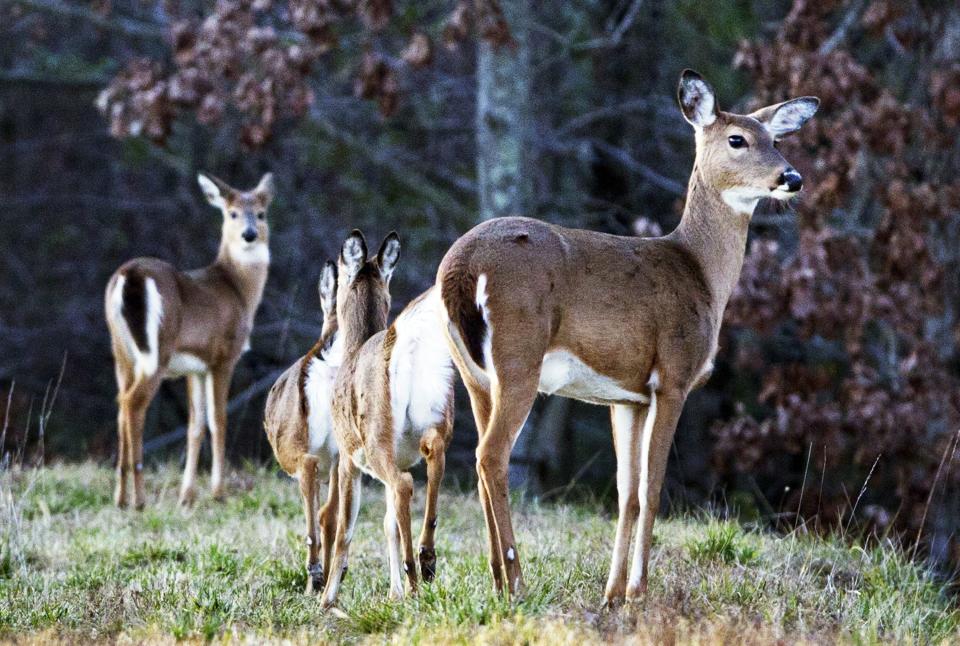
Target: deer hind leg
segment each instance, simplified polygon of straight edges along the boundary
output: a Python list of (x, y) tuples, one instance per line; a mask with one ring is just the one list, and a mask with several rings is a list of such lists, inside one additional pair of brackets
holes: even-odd
[(614, 607), (623, 601), (626, 590), (629, 552), (633, 533), (640, 507), (638, 495), (640, 463), (641, 437), (647, 410), (646, 406), (615, 405), (611, 407), (611, 419), (617, 463), (617, 486), (619, 502), (618, 517), (613, 553), (605, 595), (605, 599), (608, 607)]
[[(486, 495), (487, 514), (492, 517), (496, 540), (494, 544), (503, 565), (503, 574), (510, 594), (519, 594), (522, 588), (522, 574), (513, 531), (509, 503), (508, 470), (510, 452), (525, 422), (537, 393), (539, 369), (525, 371), (520, 369), (513, 374), (502, 374), (493, 387), (492, 409), (487, 431), (481, 439), (477, 451), (477, 467), (479, 476)], [(499, 591), (503, 591), (502, 582), (498, 586)], [(491, 564), (495, 557), (491, 552)]]
[(114, 347), (116, 379), (118, 388), (117, 405), (118, 409), (117, 422), (118, 441), (116, 471), (116, 485), (114, 499), (117, 507), (124, 508), (127, 504), (127, 491), (129, 475), (128, 467), (130, 460), (128, 454), (129, 446), (126, 420), (127, 416), (124, 403), (124, 393), (128, 390), (128, 385), (133, 379), (131, 371), (120, 362), (124, 360), (119, 356), (116, 344)]
[(660, 495), (674, 434), (685, 399), (682, 393), (674, 389), (664, 389), (659, 392), (652, 390), (650, 406), (644, 423), (641, 443), (639, 488), (640, 522), (638, 526), (631, 571), (626, 593), (627, 599), (635, 599), (644, 595), (648, 586), (649, 560), (655, 518), (659, 507)]
[(325, 586), (325, 576), (331, 572), (331, 560), (337, 526), (337, 514), (339, 502), (338, 462), (335, 457), (330, 468), (327, 500), (320, 509), (319, 520), (321, 539), (322, 566), (321, 573), (321, 581), (320, 590)]
[(211, 436), (212, 454), (211, 479), (211, 489), (212, 497), (216, 500), (222, 500), (225, 496), (224, 476), (226, 456), (226, 434), (227, 416), (226, 409), (232, 369), (221, 369), (207, 374), (204, 381), (207, 410), (207, 420)]
[[(369, 456), (371, 470), (384, 483), (387, 506), (384, 528), (388, 541), (391, 566), (391, 596), (397, 598), (403, 595), (402, 577), (398, 578), (401, 567), (405, 575), (411, 592), (415, 592), (417, 587), (417, 573), (413, 550), (410, 507), (413, 490), (413, 479), (409, 473), (401, 471), (396, 465), (389, 451), (366, 451)], [(399, 534), (399, 555), (395, 541)]]
[[(489, 564), (494, 582), (495, 590), (503, 590), (503, 564), (497, 536), (495, 519), (492, 513), (492, 508), (482, 478), (478, 478), (478, 495), (483, 512), (487, 531), (488, 543)], [(478, 435), (478, 444), (485, 434), (489, 424), (492, 406), (491, 396), (489, 392), (469, 379), (464, 379), (470, 398)], [(462, 371), (461, 374), (468, 374)]]
[(190, 374), (187, 378), (187, 389), (190, 408), (187, 435), (187, 450), (183, 477), (179, 497), (179, 504), (186, 506), (193, 504), (196, 496), (195, 481), (199, 456), (203, 440), (205, 425), (206, 407), (204, 382), (202, 375)]
[(323, 608), (331, 607), (336, 601), (339, 589), (347, 568), (349, 547), (352, 538), (359, 509), (360, 493), (360, 473), (349, 457), (342, 454), (338, 464), (339, 495), (337, 519), (337, 528), (334, 542), (333, 555), (323, 594)]
[(426, 583), (434, 580), (436, 572), (435, 532), (437, 527), (438, 499), (439, 491), (445, 471), (445, 459), (446, 443), (444, 439), (445, 435), (438, 428), (431, 428), (421, 440), (420, 450), (425, 459), (427, 466), (427, 493), (423, 524), (419, 541), (419, 560), (421, 577)]
[(393, 599), (401, 599), (404, 593), (403, 580), (401, 574), (401, 552), (399, 528), (397, 518), (395, 498), (391, 489), (388, 485), (385, 489), (385, 497), (386, 509), (383, 527), (387, 542), (388, 561), (389, 565), (390, 585), (389, 596)]
[(139, 377), (123, 396), (121, 406), (124, 426), (126, 433), (126, 446), (127, 470), (133, 474), (134, 488), (134, 506), (138, 511), (145, 506), (145, 491), (143, 475), (143, 431), (147, 409), (155, 396), (160, 384), (160, 378), (155, 375), (151, 377)]
[(310, 455), (305, 455), (301, 461), (298, 478), (304, 509), (304, 514), (306, 526), (305, 539), (308, 554), (306, 565), (307, 573), (306, 594), (318, 592), (323, 588), (323, 575), (319, 558), (320, 546), (317, 528), (316, 506), (317, 496), (317, 457)]

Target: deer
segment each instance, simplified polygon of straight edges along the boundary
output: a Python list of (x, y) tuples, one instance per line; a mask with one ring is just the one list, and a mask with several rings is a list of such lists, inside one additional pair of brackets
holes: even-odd
[[(343, 335), (339, 332), (336, 308), (337, 268), (335, 262), (329, 261), (323, 267), (318, 287), (323, 320), (320, 337), (307, 353), (281, 374), (269, 392), (265, 408), (264, 429), (281, 469), (298, 481), (303, 504), (306, 527), (305, 540), (308, 552), (306, 594), (317, 593), (323, 589), (329, 566), (336, 524), (338, 493), (337, 463), (339, 452), (332, 430), (331, 404), (333, 383), (343, 357)], [(318, 511), (319, 497), (318, 475), (328, 473), (328, 494), (326, 503)]]
[[(609, 607), (644, 597), (647, 592), (652, 534), (671, 444), (686, 397), (711, 376), (723, 313), (741, 272), (752, 213), (762, 198), (785, 202), (800, 193), (803, 178), (777, 151), (778, 139), (798, 130), (816, 111), (820, 101), (814, 97), (799, 97), (743, 115), (719, 111), (713, 88), (697, 73), (686, 69), (679, 78), (678, 99), (683, 117), (694, 128), (696, 151), (682, 218), (672, 234), (655, 238), (626, 237), (566, 228), (523, 217), (496, 218), (477, 225), (453, 244), (438, 267), (436, 287), (440, 289), (445, 332), (454, 362), (468, 391), (478, 432), (476, 456), (479, 495), (487, 526), (490, 567), (496, 591), (514, 596), (523, 590), (522, 572), (509, 507), (507, 472), (510, 452), (538, 393), (561, 395), (610, 408), (617, 467), (618, 519), (605, 599)], [(631, 569), (626, 570), (633, 530), (638, 519)]]
[(385, 315), (389, 301), (388, 283), (399, 256), (399, 241), (389, 235), (375, 261), (368, 261), (364, 239), (355, 232), (345, 243), (341, 257), (338, 311), (345, 340), (345, 359), (335, 380), (333, 403), (334, 431), (341, 453), (339, 468), (340, 504), (334, 554), (323, 598), (324, 607), (331, 607), (336, 601), (353, 532), (353, 522), (345, 512), (357, 504), (352, 490), (362, 471), (384, 483), (386, 503), (384, 527), (390, 572), (389, 597), (397, 599), (405, 595), (404, 574), (409, 592), (416, 593), (418, 577), (412, 542), (410, 505), (414, 486), (409, 469), (423, 458), (427, 465), (427, 494), (418, 555), (421, 577), (428, 583), (436, 576), (435, 538), (439, 489), (444, 475), (446, 451), (452, 438), (455, 370), (441, 328), (439, 291), (432, 287), (412, 301), (387, 328)]
[(184, 272), (167, 262), (156, 258), (136, 258), (125, 263), (110, 277), (105, 294), (105, 307), (118, 388), (118, 450), (115, 504), (120, 507), (128, 506), (128, 477), (133, 476), (132, 504), (136, 510), (145, 507), (143, 471), (143, 429), (146, 412), (163, 380), (186, 377), (189, 405), (186, 463), (178, 501), (185, 506), (195, 502), (195, 477), (205, 426), (209, 426), (212, 442), (211, 486), (213, 499), (222, 499), (225, 493), (224, 478), (228, 392), (234, 369), (241, 355), (249, 349), (254, 317), (262, 297), (270, 263), (269, 232), (266, 213), (275, 193), (273, 175), (267, 172), (253, 190), (241, 191), (210, 175), (198, 174), (198, 181), (208, 203), (221, 211), (223, 220), (218, 256), (208, 267)]

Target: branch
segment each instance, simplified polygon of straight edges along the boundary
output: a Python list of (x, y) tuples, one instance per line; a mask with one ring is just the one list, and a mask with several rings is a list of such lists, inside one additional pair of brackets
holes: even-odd
[(827, 40), (822, 44), (818, 50), (818, 54), (823, 55), (828, 54), (841, 44), (845, 39), (849, 30), (859, 19), (866, 7), (866, 0), (857, 0), (845, 15), (835, 30)]
[(628, 8), (620, 22), (611, 32), (600, 38), (592, 39), (583, 43), (573, 44), (572, 50), (579, 51), (603, 48), (612, 48), (618, 46), (626, 32), (631, 28), (636, 19), (643, 4), (643, 0), (634, 0)]
[(611, 157), (629, 170), (638, 174), (651, 183), (663, 189), (676, 195), (685, 195), (685, 188), (682, 183), (665, 176), (654, 170), (648, 166), (637, 161), (626, 151), (601, 140), (591, 139), (590, 143), (599, 150)]
[(165, 39), (167, 31), (165, 27), (121, 16), (111, 19), (91, 9), (66, 3), (59, 0), (16, 0), (19, 4), (35, 10), (88, 21), (103, 29), (130, 36), (152, 39)]

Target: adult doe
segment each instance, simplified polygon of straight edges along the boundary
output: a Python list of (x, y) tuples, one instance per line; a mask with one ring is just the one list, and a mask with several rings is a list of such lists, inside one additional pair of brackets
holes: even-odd
[(163, 260), (139, 257), (124, 264), (112, 275), (106, 290), (105, 302), (119, 393), (117, 483), (115, 497), (118, 507), (128, 504), (128, 475), (134, 475), (133, 506), (142, 509), (145, 499), (142, 470), (143, 428), (146, 411), (162, 380), (186, 376), (189, 399), (188, 449), (180, 497), (181, 504), (190, 504), (195, 498), (194, 482), (205, 422), (212, 436), (212, 493), (218, 499), (224, 495), (224, 470), (228, 391), (234, 367), (242, 353), (248, 349), (254, 316), (262, 297), (270, 261), (266, 212), (275, 192), (272, 175), (266, 174), (252, 191), (240, 191), (211, 176), (199, 175), (198, 180), (208, 202), (222, 211), (223, 221), (219, 252), (213, 264), (194, 271), (181, 271)]
[[(337, 467), (338, 449), (332, 430), (331, 400), (334, 380), (343, 357), (343, 337), (338, 327), (336, 308), (336, 264), (328, 261), (322, 271), (319, 286), (321, 307), (324, 317), (320, 337), (308, 353), (284, 372), (269, 391), (265, 411), (265, 431), (281, 468), (298, 480), (304, 507), (306, 525), (307, 563), (307, 593), (320, 592), (324, 586), (324, 573), (328, 572), (336, 522), (338, 491)], [(319, 509), (319, 476), (322, 472), (330, 474), (327, 502)]]
[(388, 301), (387, 285), (399, 254), (399, 242), (389, 236), (375, 261), (368, 261), (363, 238), (356, 234), (346, 241), (341, 258), (341, 282), (338, 306), (346, 342), (346, 358), (336, 380), (333, 403), (334, 429), (341, 452), (339, 471), (341, 500), (333, 559), (322, 601), (326, 607), (335, 603), (354, 527), (345, 511), (355, 505), (352, 488), (362, 470), (385, 484), (386, 512), (384, 522), (390, 568), (390, 597), (397, 598), (404, 596), (404, 573), (410, 590), (415, 592), (418, 578), (412, 543), (410, 505), (414, 482), (408, 470), (423, 457), (427, 463), (427, 500), (419, 546), (419, 565), (423, 579), (430, 582), (435, 576), (436, 558), (434, 538), (437, 524), (437, 500), (445, 466), (445, 453), (452, 436), (454, 368), (441, 328), (439, 291), (433, 288), (412, 301), (385, 331), (384, 303)]
[[(447, 335), (453, 357), (468, 390), (480, 438), (477, 453), (479, 492), (488, 530), (491, 568), (496, 589), (514, 593), (522, 587), (521, 569), (509, 511), (507, 473), (509, 454), (538, 391), (610, 406), (616, 454), (619, 513), (613, 557), (605, 594), (608, 605), (646, 593), (652, 531), (672, 438), (687, 395), (711, 375), (722, 315), (741, 270), (751, 215), (760, 198), (786, 200), (800, 192), (802, 179), (776, 149), (777, 139), (799, 129), (818, 107), (818, 99), (806, 96), (743, 115), (719, 112), (713, 90), (699, 75), (687, 69), (680, 78), (678, 97), (683, 115), (695, 130), (696, 152), (684, 213), (677, 229), (663, 238), (643, 239), (568, 229), (525, 218), (502, 218), (480, 224), (457, 241), (442, 260), (437, 276), (447, 319)], [(639, 514), (640, 520), (628, 583), (627, 561), (633, 529)]]

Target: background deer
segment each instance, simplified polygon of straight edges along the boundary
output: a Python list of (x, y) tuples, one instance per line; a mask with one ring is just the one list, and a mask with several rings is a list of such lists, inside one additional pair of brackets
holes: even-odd
[(143, 427), (146, 410), (164, 379), (186, 376), (189, 399), (188, 449), (180, 497), (182, 505), (194, 501), (194, 482), (205, 420), (212, 437), (212, 491), (215, 498), (223, 497), (227, 398), (232, 373), (241, 354), (248, 348), (254, 316), (262, 296), (270, 261), (266, 212), (275, 192), (272, 175), (267, 173), (253, 191), (237, 191), (212, 176), (197, 176), (208, 202), (221, 210), (223, 217), (221, 244), (216, 260), (206, 268), (183, 272), (163, 260), (142, 257), (127, 262), (112, 275), (106, 290), (106, 317), (110, 331), (119, 393), (117, 486), (114, 500), (118, 506), (127, 505), (127, 477), (132, 471), (134, 483), (133, 504), (138, 510), (144, 506), (143, 468)]
[[(442, 260), (438, 274), (451, 352), (468, 390), (480, 437), (477, 452), (479, 492), (487, 523), (491, 568), (497, 590), (518, 591), (523, 583), (509, 510), (507, 474), (509, 455), (538, 391), (610, 406), (618, 468), (619, 518), (606, 598), (610, 605), (646, 592), (652, 531), (672, 438), (687, 395), (711, 374), (723, 312), (741, 269), (752, 211), (761, 198), (785, 200), (799, 193), (803, 180), (776, 150), (776, 139), (795, 131), (817, 111), (817, 98), (797, 98), (744, 116), (717, 111), (714, 90), (697, 74), (688, 70), (681, 75), (678, 96), (683, 115), (695, 129), (696, 155), (681, 223), (673, 233), (662, 238), (640, 239), (564, 228), (525, 218), (499, 218), (479, 225), (457, 241)], [(627, 583), (627, 555), (638, 514), (640, 518), (631, 572)]]
[[(336, 264), (328, 261), (323, 268), (319, 284), (320, 301), (324, 317), (320, 338), (307, 354), (285, 371), (270, 390), (265, 407), (265, 431), (278, 462), (287, 473), (298, 480), (303, 502), (306, 525), (307, 565), (307, 593), (318, 592), (324, 588), (324, 573), (329, 571), (331, 551), (336, 524), (337, 500), (337, 464), (338, 448), (332, 431), (331, 400), (334, 379), (343, 357), (342, 335), (338, 331), (336, 308)], [(329, 472), (328, 499), (318, 513), (319, 501), (318, 473)]]
[(444, 471), (446, 449), (452, 434), (453, 366), (438, 326), (440, 305), (436, 290), (430, 289), (407, 306), (390, 328), (385, 330), (384, 301), (389, 302), (388, 283), (399, 256), (399, 243), (394, 233), (385, 240), (375, 262), (369, 261), (362, 236), (357, 232), (346, 241), (341, 258), (341, 290), (338, 296), (338, 311), (346, 337), (353, 339), (346, 347), (346, 358), (336, 381), (333, 408), (335, 433), (343, 454), (339, 467), (341, 498), (335, 553), (323, 598), (325, 607), (335, 603), (354, 528), (344, 511), (351, 507), (351, 483), (357, 481), (361, 470), (381, 480), (386, 486), (386, 511), (384, 523), (390, 565), (391, 597), (404, 595), (403, 571), (412, 590), (416, 588), (417, 572), (414, 560), (410, 523), (410, 501), (413, 490), (412, 476), (406, 471), (423, 457), (427, 459), (428, 493), (418, 561), (425, 581), (435, 578), (434, 536), (437, 523), (437, 498)]

